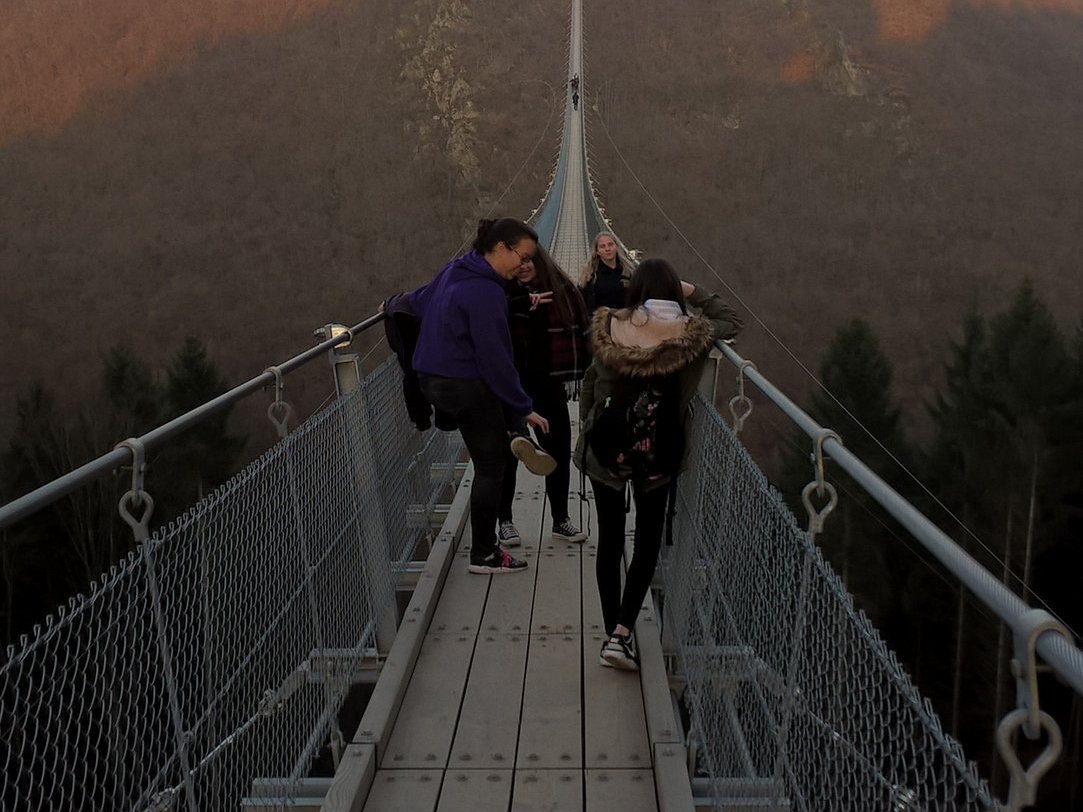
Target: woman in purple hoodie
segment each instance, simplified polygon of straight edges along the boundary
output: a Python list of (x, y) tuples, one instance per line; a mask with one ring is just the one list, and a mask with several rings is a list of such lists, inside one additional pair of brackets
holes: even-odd
[(472, 251), (449, 262), (432, 281), (409, 296), (421, 325), (417, 346), (412, 359), (423, 393), (432, 405), (454, 417), (475, 466), (475, 476), (471, 493), (472, 543), (469, 572), (488, 574), (522, 571), (528, 562), (512, 557), (496, 543), (496, 525), (509, 436), (513, 453), (534, 473), (546, 475), (555, 467), (555, 461), (528, 438), (526, 424), (547, 433), (548, 422), (534, 411), (531, 400), (522, 387), (514, 364), (504, 283), (514, 277), (520, 266), (532, 259), (537, 247), (537, 233), (526, 224), (511, 218), (480, 221)]

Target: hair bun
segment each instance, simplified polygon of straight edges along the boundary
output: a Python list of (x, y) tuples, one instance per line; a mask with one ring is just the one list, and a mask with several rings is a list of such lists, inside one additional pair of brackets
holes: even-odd
[(496, 221), (492, 219), (482, 219), (478, 221), (477, 234), (478, 239), (483, 238), (486, 233), (492, 228)]

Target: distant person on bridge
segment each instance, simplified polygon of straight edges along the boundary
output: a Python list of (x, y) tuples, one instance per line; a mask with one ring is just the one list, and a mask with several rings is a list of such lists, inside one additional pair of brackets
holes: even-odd
[(578, 92), (579, 88), (580, 81), (578, 73), (575, 73), (569, 82), (569, 86), (573, 92)]
[(449, 262), (431, 282), (408, 295), (421, 325), (412, 363), (427, 401), (455, 419), (474, 464), (475, 474), (471, 495), (472, 547), (468, 571), (486, 575), (524, 570), (528, 562), (512, 557), (496, 542), (497, 518), (509, 439), (512, 452), (535, 473), (545, 475), (553, 471), (556, 462), (527, 436), (527, 423), (547, 433), (549, 422), (535, 411), (514, 366), (504, 283), (537, 251), (537, 234), (528, 225), (511, 218), (480, 221), (472, 251)]
[[(713, 341), (733, 337), (743, 325), (740, 318), (721, 298), (680, 280), (672, 266), (664, 259), (646, 259), (634, 271), (628, 290), (628, 309), (599, 308), (592, 320), (593, 362), (584, 379), (580, 402), (581, 432), (575, 452), (576, 465), (591, 479), (598, 519), (597, 580), (607, 638), (600, 652), (601, 665), (638, 671), (638, 658), (632, 649), (631, 632), (653, 577), (663, 535), (671, 486), (684, 458), (684, 419)], [(636, 504), (634, 550), (621, 593), (621, 563), (625, 540), (625, 492), (630, 483)], [(701, 315), (689, 315), (688, 304), (701, 310)]]
[[(549, 421), (549, 432), (538, 436), (539, 443), (556, 461), (556, 469), (545, 478), (554, 539), (569, 542), (583, 542), (587, 535), (570, 521), (568, 508), (570, 476), (571, 431), (565, 383), (581, 380), (591, 361), (588, 334), (590, 318), (578, 288), (540, 245), (532, 258), (519, 267), (516, 280), (507, 283), (509, 318), (516, 365), (522, 385), (533, 401), (535, 410)], [(499, 516), (498, 540), (505, 546), (518, 546), (521, 542), (519, 532), (514, 524), (512, 508), (517, 478), (517, 460), (511, 456), (505, 470)]]
[(573, 110), (577, 110), (579, 101), (579, 95), (577, 91), (573, 91), (572, 96)]
[(579, 285), (588, 308), (591, 313), (601, 306), (617, 309), (625, 306), (626, 292), (630, 278), (622, 263), (617, 243), (612, 233), (604, 231), (596, 235), (593, 245), (592, 255), (581, 271)]

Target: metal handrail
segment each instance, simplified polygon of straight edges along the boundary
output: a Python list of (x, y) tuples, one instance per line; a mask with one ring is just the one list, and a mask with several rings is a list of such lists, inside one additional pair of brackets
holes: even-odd
[[(822, 440), (823, 451), (829, 456), (904, 527), (984, 604), (1012, 629), (1017, 639), (1034, 633), (1033, 609), (1008, 588), (831, 435)], [(1037, 634), (1034, 646), (1054, 672), (1083, 697), (1083, 652), (1063, 629), (1049, 628)], [(823, 437), (824, 429), (728, 345), (716, 341), (716, 346), (735, 367), (811, 438)]]
[[(274, 367), (270, 367), (260, 375), (187, 412), (135, 439), (147, 450), (161, 445), (176, 435), (190, 428), (226, 406), (231, 405), (277, 380), (275, 369), (282, 375), (297, 369), (346, 342), (346, 333), (340, 333)], [(135, 460), (133, 449), (127, 446), (119, 446), (111, 451), (52, 481), (0, 507), (0, 530), (42, 509), (89, 482)], [(383, 320), (386, 314), (380, 312), (347, 329), (350, 339)]]

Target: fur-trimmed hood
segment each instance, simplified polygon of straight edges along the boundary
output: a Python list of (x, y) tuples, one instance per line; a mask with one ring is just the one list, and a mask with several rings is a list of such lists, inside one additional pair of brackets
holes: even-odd
[(676, 319), (649, 318), (642, 311), (618, 310), (601, 307), (594, 314), (591, 330), (594, 352), (597, 359), (618, 374), (633, 377), (647, 377), (673, 373), (686, 367), (709, 348), (713, 338), (711, 323), (705, 317), (693, 315)]

